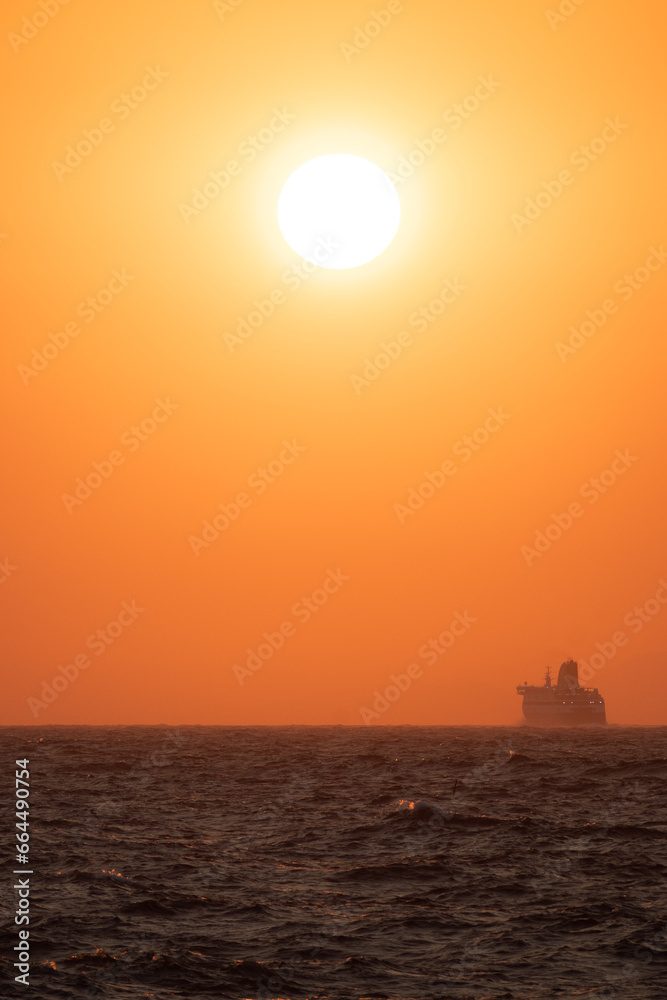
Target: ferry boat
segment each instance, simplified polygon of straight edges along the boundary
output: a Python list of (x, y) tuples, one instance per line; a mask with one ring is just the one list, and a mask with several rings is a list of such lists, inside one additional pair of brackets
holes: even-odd
[(597, 688), (580, 687), (577, 661), (570, 659), (561, 664), (557, 683), (553, 686), (549, 666), (546, 673), (544, 686), (529, 685), (527, 681), (522, 685), (517, 685), (517, 693), (523, 695), (523, 714), (529, 725), (545, 727), (591, 725), (606, 725), (605, 701)]

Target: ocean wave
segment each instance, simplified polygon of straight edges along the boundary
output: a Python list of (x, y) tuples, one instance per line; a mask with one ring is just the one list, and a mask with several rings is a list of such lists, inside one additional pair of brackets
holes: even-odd
[[(40, 760), (30, 787), (35, 855), (40, 867), (35, 912), (35, 995), (44, 1000), (132, 1000), (136, 997), (232, 1000), (360, 1000), (440, 1000), (596, 996), (614, 989), (618, 1000), (664, 1000), (667, 893), (660, 875), (667, 866), (667, 809), (663, 781), (667, 749), (667, 729), (577, 732), (433, 727), (249, 728), (183, 727), (176, 733), (149, 727), (55, 727), (29, 749)], [(17, 929), (7, 916), (0, 930), (0, 964), (11, 975)], [(168, 749), (170, 767), (150, 767), (151, 780), (134, 786), (128, 772)], [(13, 733), (11, 745), (0, 729), (6, 755), (25, 735)]]

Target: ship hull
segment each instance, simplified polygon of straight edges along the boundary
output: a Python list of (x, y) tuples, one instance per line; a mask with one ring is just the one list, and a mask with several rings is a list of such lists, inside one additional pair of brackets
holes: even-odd
[(606, 718), (604, 709), (600, 710), (593, 710), (588, 707), (564, 706), (529, 706), (523, 705), (523, 715), (529, 725), (549, 728), (582, 726), (589, 725), (602, 726), (606, 725)]

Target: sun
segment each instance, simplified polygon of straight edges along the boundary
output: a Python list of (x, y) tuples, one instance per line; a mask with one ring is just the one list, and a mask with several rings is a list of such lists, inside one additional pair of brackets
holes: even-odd
[(281, 232), (290, 247), (306, 260), (326, 268), (343, 269), (358, 267), (378, 257), (391, 242), (398, 229), (400, 218), (400, 200), (392, 181), (382, 169), (362, 157), (348, 154), (328, 154), (307, 161), (290, 175), (281, 192), (278, 204), (278, 220)]

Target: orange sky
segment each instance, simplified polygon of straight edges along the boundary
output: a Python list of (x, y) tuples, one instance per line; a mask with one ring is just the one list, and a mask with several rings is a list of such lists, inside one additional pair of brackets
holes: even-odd
[[(667, 723), (665, 665), (667, 609), (664, 472), (664, 317), (667, 234), (664, 185), (665, 11), (659, 4), (542, 2), (306, 2), (148, 0), (101, 4), (6, 0), (2, 8), (3, 175), (0, 244), (3, 314), (2, 362), (4, 514), (0, 544), (4, 677), (0, 723), (512, 724), (522, 716), (515, 684), (540, 678), (569, 655), (589, 663), (612, 723)], [(276, 226), (276, 202), (285, 179), (302, 162), (328, 151), (363, 155), (394, 175), (402, 204), (402, 226), (387, 252), (362, 268), (304, 274)]]

